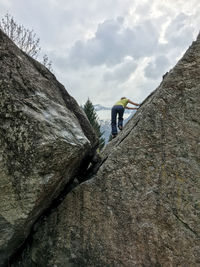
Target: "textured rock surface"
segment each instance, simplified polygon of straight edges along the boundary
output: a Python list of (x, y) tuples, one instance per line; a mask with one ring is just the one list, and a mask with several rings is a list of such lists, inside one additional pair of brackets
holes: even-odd
[(72, 179), (83, 158), (92, 151), (97, 142), (96, 137), (90, 125), (75, 100), (67, 93), (65, 89), (46, 68), (20, 51), (0, 30), (0, 108), (1, 112), (0, 117), (0, 266), (4, 264), (6, 260), (24, 240), (28, 234), (31, 226), (44, 209), (48, 207), (52, 199), (56, 197), (65, 184)]
[(200, 39), (199, 37), (175, 67), (167, 75), (157, 90), (146, 99), (134, 117), (129, 122), (120, 135), (109, 144), (105, 152), (105, 160), (98, 172), (94, 177), (74, 189), (65, 199), (62, 204), (49, 215), (38, 222), (33, 238), (25, 250), (21, 259), (14, 266), (130, 266), (200, 266), (200, 153), (199, 147), (200, 119)]

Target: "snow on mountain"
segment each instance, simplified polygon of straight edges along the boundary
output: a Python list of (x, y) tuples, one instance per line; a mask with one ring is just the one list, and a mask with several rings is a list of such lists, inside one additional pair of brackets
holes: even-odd
[(99, 104), (95, 104), (97, 105), (94, 105), (95, 111), (106, 110), (111, 110), (111, 108), (109, 107), (105, 107)]

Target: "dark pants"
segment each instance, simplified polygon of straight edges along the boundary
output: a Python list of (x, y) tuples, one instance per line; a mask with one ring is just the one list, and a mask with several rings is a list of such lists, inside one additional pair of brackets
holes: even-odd
[(123, 119), (124, 107), (121, 105), (117, 105), (113, 106), (113, 107), (111, 111), (111, 120), (112, 134), (115, 135), (117, 134), (117, 125), (116, 127), (117, 121), (117, 113), (118, 115), (118, 128), (119, 126), (123, 127)]

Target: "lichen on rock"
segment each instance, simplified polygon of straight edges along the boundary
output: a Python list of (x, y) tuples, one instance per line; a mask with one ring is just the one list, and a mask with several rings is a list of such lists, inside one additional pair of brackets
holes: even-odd
[(200, 151), (199, 147), (200, 117), (200, 35), (175, 67), (167, 74), (159, 87), (144, 101), (134, 117), (127, 124), (119, 135), (105, 149), (103, 162), (98, 171), (91, 179), (83, 183), (68, 194), (61, 204), (49, 214), (38, 222), (31, 241), (23, 252), (21, 257), (13, 266), (59, 266), (131, 266), (200, 266), (200, 204), (199, 200), (200, 188)]
[(62, 85), (56, 80), (55, 76), (39, 63), (28, 56), (15, 46), (4, 33), (0, 30), (0, 108), (1, 110), (0, 121), (0, 229), (1, 233), (0, 238), (0, 267), (7, 263), (11, 256), (21, 245), (29, 234), (31, 227), (36, 220), (58, 195), (65, 185), (73, 179), (83, 159), (87, 156), (92, 155), (98, 142), (96, 136), (85, 115), (74, 99), (70, 96)]

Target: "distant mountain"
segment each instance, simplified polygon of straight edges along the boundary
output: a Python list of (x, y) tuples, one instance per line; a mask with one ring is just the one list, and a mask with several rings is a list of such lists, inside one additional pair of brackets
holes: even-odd
[(95, 104), (97, 105), (94, 105), (95, 111), (106, 110), (111, 110), (111, 108), (109, 107), (105, 107), (99, 104)]
[[(101, 125), (101, 131), (103, 134), (104, 139), (106, 144), (108, 143), (109, 137), (111, 133), (111, 107), (105, 107), (99, 104), (95, 104), (97, 105), (94, 105), (95, 110), (98, 116), (100, 127)], [(130, 110), (125, 110), (124, 115), (124, 125), (128, 122), (135, 112), (136, 111)]]

